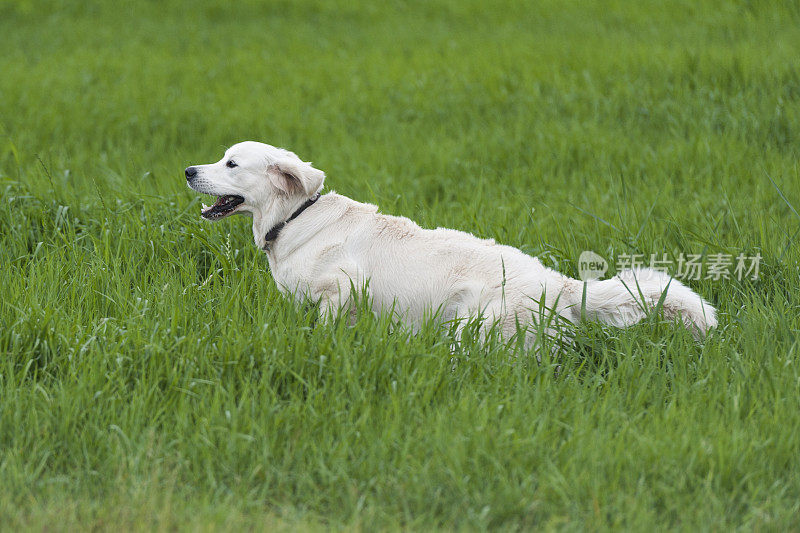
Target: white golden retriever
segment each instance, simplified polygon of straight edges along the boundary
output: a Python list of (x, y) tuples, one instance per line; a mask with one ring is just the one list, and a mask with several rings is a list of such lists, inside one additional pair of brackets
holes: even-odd
[(366, 290), (374, 312), (391, 310), (412, 326), (433, 315), (445, 321), (469, 318), (483, 319), (484, 334), (490, 324), (497, 324), (504, 338), (524, 330), (526, 345), (531, 346), (544, 313), (551, 320), (577, 322), (584, 318), (620, 327), (636, 323), (659, 305), (667, 319), (679, 318), (699, 339), (717, 324), (715, 309), (689, 288), (665, 274), (648, 269), (628, 270), (609, 280), (577, 281), (544, 266), (539, 260), (516, 249), (449, 228), (425, 229), (408, 219), (379, 213), (376, 206), (359, 202), (332, 192), (320, 196), (325, 174), (289, 151), (257, 142), (243, 142), (230, 147), (219, 162), (188, 167), (185, 172), (188, 185), (195, 191), (218, 197), (213, 206), (203, 206), (202, 217), (215, 221), (235, 213), (252, 214), (254, 243), (267, 253), (270, 269), (280, 291), (299, 300), (319, 301), (323, 314), (332, 315), (343, 309), (353, 309), (352, 295)]

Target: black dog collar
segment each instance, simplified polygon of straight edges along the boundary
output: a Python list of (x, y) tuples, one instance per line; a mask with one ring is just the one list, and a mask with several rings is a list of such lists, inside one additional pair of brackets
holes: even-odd
[(267, 233), (265, 237), (265, 242), (264, 249), (268, 250), (270, 246), (278, 237), (280, 232), (286, 224), (298, 217), (302, 212), (315, 203), (320, 197), (320, 193), (316, 193), (307, 200), (295, 211), (292, 214), (288, 219), (272, 227)]

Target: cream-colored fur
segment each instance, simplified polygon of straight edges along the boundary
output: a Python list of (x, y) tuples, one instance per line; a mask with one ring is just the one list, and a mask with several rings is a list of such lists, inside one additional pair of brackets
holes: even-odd
[[(586, 282), (584, 298), (584, 282), (564, 276), (517, 249), (450, 228), (424, 229), (409, 219), (379, 213), (375, 205), (361, 203), (333, 192), (327, 193), (282, 229), (277, 239), (267, 247), (265, 236), (272, 227), (288, 218), (323, 186), (324, 173), (299, 159), (294, 153), (257, 142), (242, 142), (230, 148), (219, 162), (187, 168), (188, 186), (199, 192), (218, 196), (237, 195), (245, 199), (233, 212), (251, 214), (255, 244), (266, 251), (272, 275), (280, 291), (298, 300), (318, 300), (324, 313), (331, 315), (352, 304), (351, 293), (366, 290), (375, 313), (391, 310), (413, 326), (434, 313), (443, 320), (480, 317), (487, 323), (497, 323), (506, 337), (518, 332), (518, 325), (533, 326), (541, 319), (542, 308), (552, 318), (577, 322), (583, 318), (623, 327), (639, 322), (656, 306), (666, 288), (662, 309), (667, 318), (680, 318), (698, 338), (717, 325), (715, 309), (692, 290), (663, 273), (647, 269), (624, 272), (612, 279)], [(525, 328), (528, 345), (535, 340), (534, 327)], [(190, 168), (196, 173), (189, 179)]]

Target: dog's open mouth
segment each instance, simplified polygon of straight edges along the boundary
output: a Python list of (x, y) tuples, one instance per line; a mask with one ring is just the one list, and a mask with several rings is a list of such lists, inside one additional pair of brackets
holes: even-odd
[(238, 206), (244, 202), (244, 198), (237, 195), (223, 195), (225, 196), (220, 196), (214, 204), (210, 206), (203, 204), (203, 208), (201, 212), (201, 216), (209, 220), (214, 220), (226, 217), (234, 212)]

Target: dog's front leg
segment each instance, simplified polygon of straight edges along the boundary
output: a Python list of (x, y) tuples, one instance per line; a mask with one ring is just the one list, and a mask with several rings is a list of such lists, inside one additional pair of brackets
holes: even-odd
[(322, 317), (327, 320), (331, 320), (336, 318), (343, 312), (347, 312), (350, 306), (349, 298), (343, 301), (336, 295), (325, 294), (318, 298), (319, 303), (320, 313)]
[(346, 313), (350, 325), (354, 324), (357, 316), (355, 301), (353, 297), (354, 291), (360, 290), (349, 276), (338, 276), (334, 278), (321, 280), (315, 285), (312, 297), (319, 302), (321, 316), (326, 320), (333, 320), (341, 314)]

